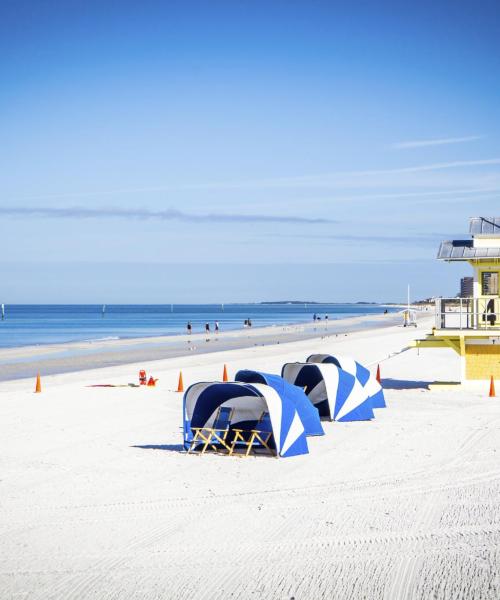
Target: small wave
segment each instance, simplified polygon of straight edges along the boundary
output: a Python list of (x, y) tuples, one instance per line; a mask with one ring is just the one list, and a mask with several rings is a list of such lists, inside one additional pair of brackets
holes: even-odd
[(108, 337), (97, 338), (85, 340), (84, 341), (91, 343), (95, 343), (103, 341), (109, 341), (122, 339), (118, 336), (106, 336)]

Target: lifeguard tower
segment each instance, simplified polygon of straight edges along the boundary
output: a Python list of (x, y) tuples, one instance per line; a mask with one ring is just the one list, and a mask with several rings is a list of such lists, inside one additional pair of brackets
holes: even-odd
[(499, 293), (500, 267), (500, 217), (474, 217), (469, 220), (471, 239), (446, 241), (441, 243), (437, 258), (446, 261), (464, 261), (470, 263), (474, 271), (473, 288), (473, 296), (466, 298), (437, 298), (435, 309), (435, 325), (431, 333), (425, 339), (416, 341), (417, 347), (450, 347), (461, 356), (461, 382), (489, 380), (491, 376), (500, 380), (500, 297)]

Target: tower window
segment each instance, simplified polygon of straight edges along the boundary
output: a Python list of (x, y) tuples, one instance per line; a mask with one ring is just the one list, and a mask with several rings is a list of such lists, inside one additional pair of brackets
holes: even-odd
[(499, 277), (499, 272), (482, 272), (482, 295), (498, 295), (499, 291), (498, 283)]

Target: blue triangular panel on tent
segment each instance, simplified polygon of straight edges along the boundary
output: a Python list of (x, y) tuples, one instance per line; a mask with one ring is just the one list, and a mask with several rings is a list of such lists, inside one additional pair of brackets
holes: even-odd
[(372, 403), (373, 408), (385, 408), (386, 406), (385, 398), (384, 393), (382, 388), (380, 386), (380, 390), (378, 391), (374, 394), (370, 396), (370, 399)]
[(302, 436), (297, 439), (285, 452), (280, 455), (285, 458), (304, 454), (308, 454), (308, 448), (306, 438)]
[(356, 376), (358, 380), (361, 384), (363, 386), (365, 386), (371, 376), (370, 371), (365, 367), (359, 363), (360, 362), (355, 361), (356, 367)]

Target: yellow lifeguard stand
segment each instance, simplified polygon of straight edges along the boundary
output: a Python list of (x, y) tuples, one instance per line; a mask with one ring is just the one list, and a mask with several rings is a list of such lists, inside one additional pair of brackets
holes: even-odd
[(436, 321), (431, 334), (416, 342), (417, 347), (450, 347), (461, 356), (461, 382), (489, 380), (492, 375), (496, 380), (500, 378), (500, 217), (474, 217), (469, 220), (471, 239), (446, 241), (441, 243), (437, 258), (446, 261), (465, 261), (470, 263), (474, 271), (473, 296), (464, 298), (436, 298)]

